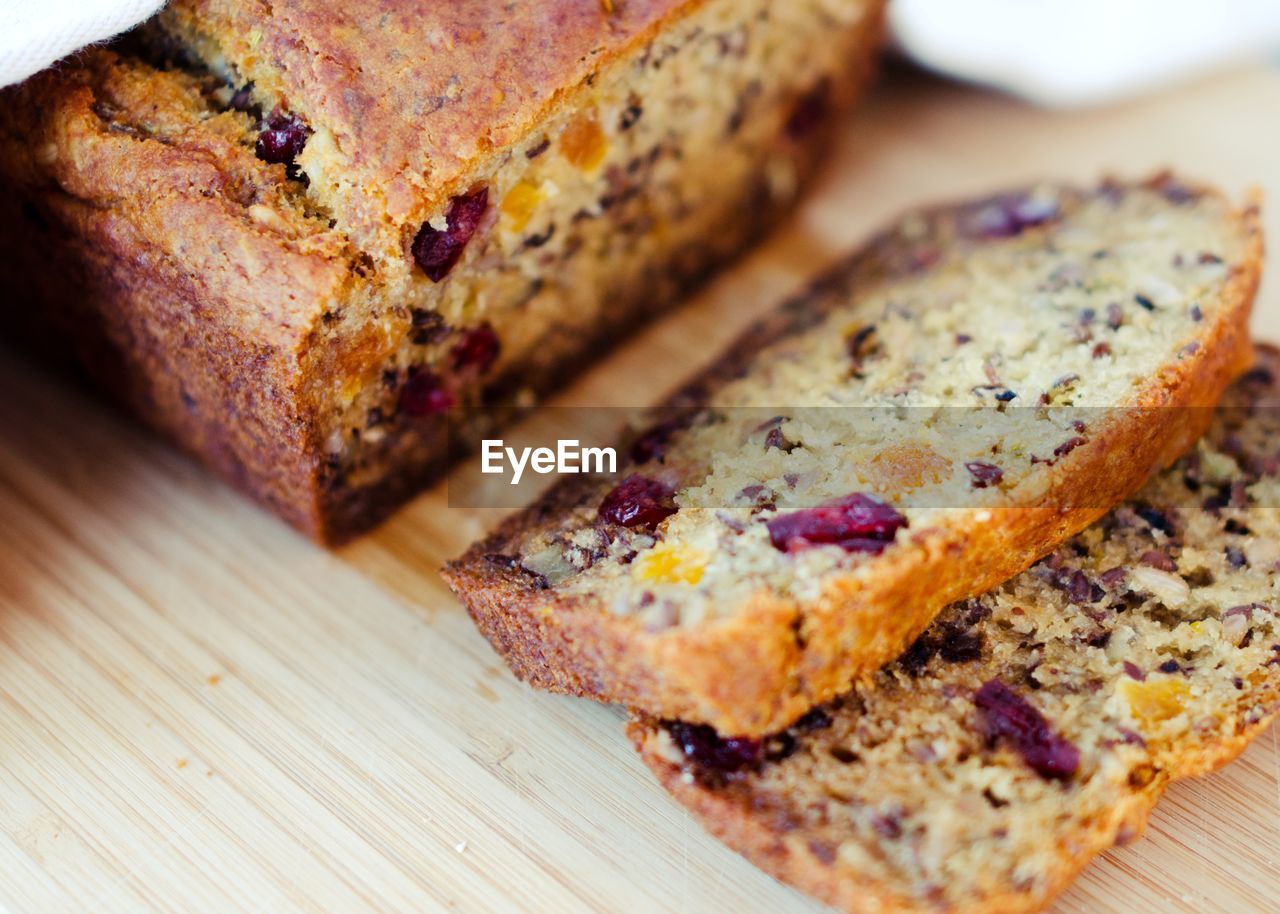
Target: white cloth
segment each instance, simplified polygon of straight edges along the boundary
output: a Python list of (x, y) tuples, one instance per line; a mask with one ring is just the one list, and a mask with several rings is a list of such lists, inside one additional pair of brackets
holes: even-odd
[(1069, 107), (1106, 103), (1197, 75), (1239, 59), (1280, 47), (1280, 0), (891, 0), (890, 19), (897, 42), (908, 55), (925, 66), (945, 74), (997, 87), (1044, 106)]
[(115, 36), (153, 15), (163, 4), (163, 0), (0, 0), (0, 86), (20, 81), (80, 48)]

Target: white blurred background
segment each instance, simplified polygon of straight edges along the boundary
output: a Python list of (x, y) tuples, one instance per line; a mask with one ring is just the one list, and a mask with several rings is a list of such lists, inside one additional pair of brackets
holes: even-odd
[(943, 74), (1005, 90), (1033, 102), (1050, 107), (1080, 107), (1113, 102), (1190, 79), (1247, 58), (1276, 53), (1280, 46), (1280, 0), (891, 0), (890, 23), (900, 49), (917, 63)]
[[(899, 47), (913, 60), (942, 74), (1002, 89), (1038, 104), (1053, 107), (1080, 107), (1116, 101), (1201, 75), (1244, 58), (1280, 50), (1280, 0), (891, 0), (890, 21)], [(85, 45), (109, 39), (156, 12), (162, 0), (0, 0), (0, 85), (18, 81)]]

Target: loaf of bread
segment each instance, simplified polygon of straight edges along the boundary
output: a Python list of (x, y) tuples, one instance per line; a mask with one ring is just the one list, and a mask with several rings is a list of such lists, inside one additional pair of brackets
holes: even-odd
[(1041, 910), (1097, 853), (1138, 836), (1155, 801), (1173, 780), (1206, 772), (1233, 759), (1280, 710), (1280, 350), (1265, 349), (1258, 365), (1230, 391), (1207, 439), (1128, 502), (1018, 577), (982, 595), (949, 607), (901, 657), (866, 685), (812, 711), (791, 728), (762, 740), (722, 739), (708, 728), (677, 723), (636, 722), (631, 730), (645, 759), (669, 790), (714, 833), (774, 875), (849, 913), (1012, 914)]
[[(336, 541), (370, 525), (440, 469), (449, 449), (531, 399), (624, 328), (664, 305), (759, 233), (793, 197), (829, 127), (866, 81), (879, 36), (882, 0), (626, 0), (561, 0), (517, 5), (478, 1), (332, 4), (315, 0), (174, 0), (157, 19), (110, 50), (95, 50), (0, 95), (0, 166), (8, 191), (0, 202), (0, 280), (6, 292), (6, 336), (21, 338), (48, 358), (74, 357), (95, 384), (303, 531)], [(454, 406), (467, 417), (447, 436), (444, 415)]]
[(1107, 184), (1087, 193), (1053, 185), (911, 216), (737, 343), (722, 362), (671, 401), (675, 412), (636, 441), (622, 482), (574, 476), (473, 548), (444, 572), (486, 636), (520, 676), (537, 686), (619, 702), (660, 717), (708, 724), (725, 734), (756, 736), (780, 729), (897, 656), (947, 604), (984, 591), (1024, 569), (1125, 498), (1197, 440), (1210, 418), (1210, 407), (1253, 357), (1245, 328), (1260, 269), (1258, 213), (1164, 175), (1140, 185)]

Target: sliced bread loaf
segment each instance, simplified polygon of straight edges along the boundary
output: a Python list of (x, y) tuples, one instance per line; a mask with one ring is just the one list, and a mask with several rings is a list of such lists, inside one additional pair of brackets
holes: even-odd
[(342, 542), (372, 526), (442, 471), (448, 460), (738, 254), (786, 210), (870, 74), (880, 42), (883, 0), (545, 0), (515, 4), (485, 0), (174, 0), (156, 18), (109, 49), (93, 49), (0, 94), (0, 281), (4, 334), (50, 364), (76, 362), (93, 384), (229, 481), (317, 540)]
[(944, 606), (1006, 581), (1107, 511), (1195, 442), (1209, 422), (1209, 407), (1252, 359), (1245, 326), (1258, 277), (1261, 243), (1255, 207), (1237, 210), (1217, 195), (1165, 177), (1134, 185), (1106, 184), (1090, 192), (1052, 186), (912, 215), (740, 340), (718, 364), (670, 401), (675, 412), (636, 441), (623, 481), (576, 478), (563, 483), (444, 571), (482, 630), (519, 676), (538, 686), (632, 705), (660, 717), (708, 723), (724, 733), (754, 735), (776, 731), (900, 654)]
[(1231, 392), (1207, 439), (1128, 502), (1021, 575), (990, 592), (949, 607), (908, 651), (867, 685), (811, 712), (792, 728), (763, 740), (722, 740), (706, 726), (634, 723), (631, 734), (660, 780), (716, 834), (766, 870), (835, 906), (851, 912), (1027, 912), (1042, 909), (1093, 856), (1139, 834), (1154, 803), (1172, 780), (1205, 772), (1234, 758), (1280, 709), (1280, 352), (1271, 349)]

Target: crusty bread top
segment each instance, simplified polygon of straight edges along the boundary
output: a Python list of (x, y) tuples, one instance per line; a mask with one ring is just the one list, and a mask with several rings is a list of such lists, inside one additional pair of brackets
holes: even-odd
[(848, 911), (1009, 912), (1038, 911), (1094, 854), (1139, 832), (1149, 810), (1168, 781), (1208, 770), (1232, 758), (1280, 708), (1280, 351), (1266, 349), (1258, 366), (1230, 391), (1207, 439), (1128, 502), (1032, 568), (989, 593), (949, 608), (905, 654), (867, 685), (812, 713), (792, 729), (761, 741), (723, 741), (706, 728), (648, 724), (632, 728), (648, 764), (717, 834), (772, 872)]
[[(677, 425), (644, 437), (626, 482), (570, 480), (445, 571), (487, 634), (522, 675), (542, 684), (719, 725), (726, 732), (759, 733), (784, 725), (896, 655), (947, 602), (984, 590), (1022, 569), (1135, 490), (1204, 431), (1210, 406), (1251, 358), (1245, 330), (1261, 257), (1256, 210), (1236, 211), (1219, 196), (1163, 176), (1141, 185), (1106, 184), (1091, 193), (1053, 186), (911, 216), (738, 343), (722, 362), (675, 398), (694, 407)], [(618, 506), (641, 506), (631, 519)], [(564, 666), (541, 675), (538, 664)]]
[(706, 0), (633, 0), (615, 5), (594, 0), (556, 0), (515, 6), (483, 0), (407, 0), (334, 4), (325, 0), (177, 0), (164, 12), (186, 32), (214, 43), (239, 75), (306, 115), (312, 127), (328, 130), (358, 182), (377, 192), (395, 194), (398, 179), (448, 189), (473, 166), (475, 159), (520, 140), (532, 122), (562, 95), (598, 70), (601, 64), (656, 32), (663, 23), (702, 4)]
[[(574, 92), (611, 63), (661, 38), (637, 65), (654, 66), (686, 36), (665, 32), (709, 0), (553, 0), (516, 4), (477, 0), (331, 3), (326, 0), (176, 0), (161, 15), (160, 22), (208, 64), (251, 86), (258, 101), (296, 111), (315, 133), (302, 157), (313, 180), (321, 173), (329, 201), (352, 236), (377, 259), (407, 243), (426, 219), (437, 216), (445, 201), (485, 179), (480, 170), (524, 139), (539, 122), (572, 104)], [(839, 0), (829, 5), (833, 23), (851, 21), (881, 6), (880, 0)], [(785, 28), (786, 9), (777, 12), (778, 28)]]

